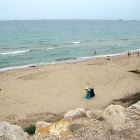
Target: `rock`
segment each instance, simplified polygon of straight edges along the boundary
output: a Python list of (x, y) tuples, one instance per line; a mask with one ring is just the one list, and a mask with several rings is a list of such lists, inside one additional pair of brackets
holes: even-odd
[(47, 133), (53, 135), (69, 135), (73, 132), (70, 130), (69, 129), (70, 123), (70, 119), (65, 119), (58, 122), (54, 123), (53, 123), (49, 125), (39, 129), (37, 132), (37, 134), (42, 133)]
[(0, 133), (0, 137), (4, 136), (4, 134)]
[(74, 123), (72, 124), (71, 124), (69, 128), (72, 132), (79, 133), (83, 133), (85, 130), (85, 124), (80, 124)]
[(140, 120), (140, 116), (136, 115), (138, 116), (135, 116), (136, 121), (137, 120)]
[(140, 110), (140, 101), (139, 101), (128, 108), (132, 109), (130, 108), (132, 108)]
[(46, 123), (48, 122), (40, 121), (42, 122), (38, 122), (35, 124), (36, 128), (35, 134), (37, 134), (37, 131), (41, 128), (42, 128), (51, 124), (52, 123)]
[(8, 140), (28, 140), (28, 138), (27, 138), (25, 133), (24, 132), (21, 127), (14, 125), (10, 125), (8, 122), (4, 121), (2, 122), (0, 122), (0, 133), (4, 134), (7, 138), (8, 136)]
[(26, 132), (24, 132), (28, 140), (29, 138), (30, 140), (30, 135)]
[(125, 108), (119, 105), (111, 105), (107, 107), (103, 113), (102, 118), (104, 118), (104, 120), (106, 120), (111, 127), (112, 129), (120, 131), (121, 130), (123, 130), (130, 129), (135, 127), (133, 122), (130, 118), (126, 117), (124, 112), (123, 111), (124, 109)]
[(82, 117), (86, 117), (85, 109), (81, 108), (77, 108), (76, 110), (71, 110), (67, 112), (64, 116), (64, 119), (70, 118), (74, 119)]
[(86, 114), (88, 118), (93, 119), (99, 119), (99, 118), (103, 113), (103, 111), (98, 110), (96, 111), (86, 111)]

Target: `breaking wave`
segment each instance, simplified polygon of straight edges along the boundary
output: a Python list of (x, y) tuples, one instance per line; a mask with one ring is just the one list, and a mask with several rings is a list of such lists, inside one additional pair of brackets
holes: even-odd
[(30, 50), (23, 50), (25, 51), (20, 51), (8, 52), (0, 53), (0, 55), (5, 55), (16, 54), (21, 53), (30, 52)]

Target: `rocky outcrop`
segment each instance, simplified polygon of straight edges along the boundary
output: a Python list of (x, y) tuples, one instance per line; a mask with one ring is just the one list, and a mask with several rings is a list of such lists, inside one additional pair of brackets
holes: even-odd
[(77, 108), (76, 110), (71, 110), (67, 112), (64, 116), (64, 120), (65, 119), (69, 118), (74, 119), (82, 117), (86, 117), (85, 109), (81, 108)]
[(47, 133), (53, 135), (69, 135), (73, 132), (70, 130), (69, 129), (70, 123), (70, 119), (65, 119), (60, 121), (49, 125), (39, 129), (38, 131), (37, 129), (37, 134), (40, 133)]
[(119, 130), (117, 131), (129, 129), (131, 128), (134, 128), (135, 126), (133, 122), (130, 118), (126, 117), (125, 113), (122, 111), (124, 111), (124, 107), (123, 107), (119, 105), (111, 105), (107, 107), (104, 111), (102, 115), (101, 115), (104, 120), (109, 124), (112, 129), (113, 127), (113, 130)]
[(37, 132), (39, 129), (49, 125), (52, 123), (49, 123), (42, 121), (40, 122), (35, 123), (36, 129), (35, 134), (37, 134)]
[(28, 140), (26, 133), (25, 134), (21, 127), (14, 125), (10, 125), (8, 122), (4, 121), (2, 122), (0, 122), (0, 132), (1, 134), (6, 136), (8, 139), (9, 140)]
[(43, 122), (39, 122), (35, 124), (36, 126), (36, 134), (32, 137), (28, 137), (30, 136), (26, 133), (19, 127), (15, 125), (10, 125), (9, 123), (5, 122), (0, 122), (0, 140), (8, 139), (9, 140), (19, 140), (34, 139), (38, 140), (43, 139), (41, 140), (47, 139), (52, 140), (63, 139), (61, 140), (78, 139), (115, 139), (113, 138), (120, 139), (139, 139), (140, 135), (140, 110), (139, 112), (140, 104), (140, 100), (139, 102), (130, 107), (126, 108), (123, 107), (119, 105), (110, 105), (103, 111), (86, 111), (85, 113), (85, 110), (81, 108), (75, 109), (77, 110), (72, 110), (65, 114), (64, 118), (68, 118), (69, 119), (64, 119), (58, 122), (50, 124), (50, 123)]

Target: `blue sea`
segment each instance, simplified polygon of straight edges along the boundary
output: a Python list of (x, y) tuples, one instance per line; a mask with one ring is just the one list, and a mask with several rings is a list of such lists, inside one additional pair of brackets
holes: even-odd
[[(115, 55), (125, 54), (128, 50), (133, 52), (136, 51), (140, 51), (140, 21), (130, 21), (120, 20), (116, 21), (106, 20), (29, 20), (21, 21), (23, 20), (16, 21), (0, 21), (0, 71), (4, 71), (7, 70), (27, 67), (47, 64), (51, 64), (67, 62), (78, 61), (93, 58), (100, 57), (104, 57), (108, 55), (112, 56)], [(93, 52), (96, 51), (96, 54)]]

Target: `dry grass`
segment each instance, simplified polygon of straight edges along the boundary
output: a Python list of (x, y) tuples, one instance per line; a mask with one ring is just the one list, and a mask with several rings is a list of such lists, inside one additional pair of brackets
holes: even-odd
[[(130, 95), (120, 99), (117, 99), (117, 100), (113, 100), (114, 102), (117, 102), (119, 101), (122, 102), (122, 104), (124, 104), (127, 105), (128, 108), (130, 106), (136, 103), (140, 100), (140, 93), (135, 93), (135, 94)], [(126, 107), (126, 106), (125, 107)]]

